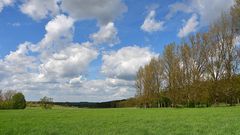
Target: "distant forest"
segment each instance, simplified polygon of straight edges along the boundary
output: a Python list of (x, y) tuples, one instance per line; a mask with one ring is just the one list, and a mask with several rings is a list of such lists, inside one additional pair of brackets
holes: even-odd
[(157, 58), (153, 58), (149, 63), (138, 70), (136, 78), (136, 94), (135, 98), (121, 103), (121, 106), (155, 107), (206, 107), (223, 103), (230, 105), (234, 105), (240, 103), (240, 74), (239, 69), (240, 63), (240, 40), (239, 36), (240, 32), (240, 0), (236, 0), (236, 4), (231, 9), (230, 13), (222, 13), (221, 19), (209, 26), (208, 30), (203, 32), (192, 35), (185, 39), (179, 44), (172, 43), (165, 46), (163, 53)]

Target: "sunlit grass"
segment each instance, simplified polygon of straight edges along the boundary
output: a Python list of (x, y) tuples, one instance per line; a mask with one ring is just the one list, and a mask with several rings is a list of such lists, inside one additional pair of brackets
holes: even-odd
[(68, 135), (73, 135), (77, 134), (86, 135), (90, 134), (91, 135), (135, 135), (158, 134), (164, 135), (168, 134), (189, 135), (187, 134), (196, 135), (238, 135), (240, 132), (240, 107), (227, 107), (209, 108), (187, 109), (138, 109), (134, 108), (124, 109), (89, 109), (67, 108), (57, 107), (51, 110), (43, 110), (39, 108), (29, 108), (25, 110), (0, 110), (0, 134), (2, 135), (6, 134), (13, 135), (17, 134), (22, 135), (30, 134), (35, 135), (51, 135), (61, 135), (59, 134)]

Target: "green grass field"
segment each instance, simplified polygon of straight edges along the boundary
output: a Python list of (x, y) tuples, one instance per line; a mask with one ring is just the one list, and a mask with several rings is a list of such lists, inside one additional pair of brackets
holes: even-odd
[(57, 108), (50, 110), (35, 109), (15, 110), (0, 110), (0, 135), (26, 135), (30, 134), (35, 135), (150, 135), (154, 134), (159, 135), (240, 135), (240, 107), (219, 107), (217, 108), (209, 108), (187, 109), (133, 109), (88, 109), (66, 108)]

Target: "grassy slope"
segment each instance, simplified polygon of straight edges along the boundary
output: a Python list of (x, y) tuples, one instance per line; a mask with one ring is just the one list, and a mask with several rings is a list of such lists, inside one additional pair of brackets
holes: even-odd
[(186, 109), (79, 109), (61, 108), (50, 110), (33, 109), (19, 110), (0, 110), (0, 135), (9, 134), (9, 135), (22, 134), (33, 134), (35, 135), (42, 134), (61, 135), (59, 134), (69, 135), (73, 134), (92, 135), (96, 134), (99, 135), (112, 135), (117, 134), (122, 135), (126, 134), (131, 135), (162, 134), (163, 135), (172, 134), (185, 135), (189, 134), (196, 135), (236, 135), (240, 133), (240, 107), (223, 107), (219, 108)]

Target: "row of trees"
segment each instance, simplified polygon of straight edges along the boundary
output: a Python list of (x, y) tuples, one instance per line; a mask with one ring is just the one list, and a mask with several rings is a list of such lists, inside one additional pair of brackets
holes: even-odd
[(0, 90), (0, 109), (24, 109), (26, 106), (26, 101), (24, 95), (22, 93), (10, 90), (5, 92), (5, 93)]
[[(25, 109), (27, 105), (25, 98), (23, 94), (14, 90), (10, 90), (3, 92), (1, 89), (0, 91), (0, 109)], [(54, 107), (53, 98), (48, 97), (44, 96), (44, 97), (40, 99), (41, 100), (37, 103), (38, 105), (36, 106), (39, 106), (44, 109), (52, 109), (53, 105)], [(33, 106), (30, 101), (28, 104), (28, 106), (32, 107)]]
[(172, 43), (165, 46), (163, 53), (157, 58), (153, 58), (150, 63), (139, 69), (136, 79), (136, 90), (137, 88), (136, 96), (137, 102), (139, 106), (148, 107), (157, 107), (174, 106), (172, 107), (183, 106), (191, 107), (200, 106), (209, 106), (213, 104), (225, 103), (232, 105), (239, 103), (240, 97), (240, 78), (239, 74), (240, 50), (237, 38), (239, 36), (240, 18), (240, 0), (236, 0), (236, 4), (231, 11), (231, 15), (227, 13), (222, 15), (222, 17), (215, 23), (210, 26), (207, 32), (198, 33), (189, 37), (179, 45)]

